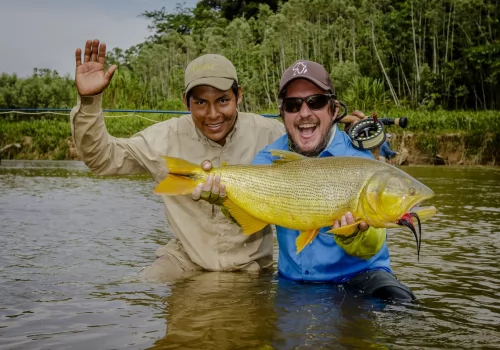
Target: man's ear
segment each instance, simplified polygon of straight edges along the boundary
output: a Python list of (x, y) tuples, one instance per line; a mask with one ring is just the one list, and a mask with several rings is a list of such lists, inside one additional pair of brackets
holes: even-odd
[(240, 104), (242, 100), (242, 89), (240, 85), (238, 85), (238, 91), (237, 104)]
[(190, 111), (190, 108), (187, 100), (187, 96), (186, 92), (183, 92), (183, 102), (187, 110)]
[(337, 118), (339, 114), (340, 110), (340, 102), (339, 104), (338, 100), (334, 100), (334, 102), (333, 103), (329, 103), (330, 108), (332, 108), (334, 109), (332, 115), (332, 121), (335, 121)]

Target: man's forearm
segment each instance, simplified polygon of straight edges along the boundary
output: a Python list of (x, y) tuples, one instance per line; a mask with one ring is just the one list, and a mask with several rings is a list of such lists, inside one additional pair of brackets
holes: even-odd
[(344, 237), (335, 235), (334, 239), (339, 246), (350, 255), (358, 257), (367, 260), (373, 257), (382, 247), (386, 239), (386, 229), (380, 228), (369, 227), (366, 231), (358, 233), (349, 237)]
[(94, 96), (84, 97), (79, 96), (77, 105), (72, 109), (70, 117), (71, 129), (76, 148), (85, 163), (94, 173), (102, 175), (129, 174), (135, 174), (144, 172), (145, 170), (134, 158), (132, 154), (133, 152), (122, 139), (118, 139), (113, 137), (107, 132), (104, 121), (101, 104), (102, 98), (102, 94)]

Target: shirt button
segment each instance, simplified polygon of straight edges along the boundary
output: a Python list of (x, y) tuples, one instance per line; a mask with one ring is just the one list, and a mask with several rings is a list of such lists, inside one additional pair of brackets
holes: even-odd
[(306, 270), (305, 273), (307, 275), (309, 275), (310, 271), (309, 273), (309, 270)]

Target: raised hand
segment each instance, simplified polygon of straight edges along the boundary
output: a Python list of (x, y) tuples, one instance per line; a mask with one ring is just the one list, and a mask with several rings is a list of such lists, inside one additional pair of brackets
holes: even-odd
[(81, 49), (77, 48), (75, 52), (76, 64), (76, 70), (75, 77), (76, 85), (79, 95), (84, 96), (95, 95), (101, 93), (107, 88), (116, 69), (116, 65), (110, 66), (106, 72), (104, 69), (106, 50), (106, 45), (103, 43), (99, 44), (99, 40), (95, 39), (96, 40), (87, 40), (85, 45), (84, 60), (83, 65), (81, 58)]

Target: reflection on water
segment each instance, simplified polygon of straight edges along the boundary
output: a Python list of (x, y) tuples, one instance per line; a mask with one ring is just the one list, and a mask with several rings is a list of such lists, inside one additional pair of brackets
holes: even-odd
[(81, 162), (26, 162), (2, 161), (0, 168), (0, 218), (1, 222), (0, 287), (0, 348), (43, 349), (144, 349), (185, 348), (199, 349), (382, 348), (498, 348), (500, 343), (500, 238), (497, 232), (500, 221), (500, 170), (492, 168), (412, 167), (402, 168), (436, 191), (436, 197), (428, 202), (438, 207), (439, 213), (423, 225), (421, 258), (418, 264), (412, 233), (403, 229), (390, 230), (389, 245), (392, 256), (392, 266), (399, 278), (413, 289), (420, 303), (397, 305), (357, 299), (335, 286), (320, 284), (299, 284), (277, 278), (274, 272), (257, 275), (242, 273), (197, 273), (184, 280), (168, 284), (145, 283), (138, 278), (138, 271), (153, 260), (155, 248), (171, 239), (160, 199), (152, 193), (154, 183), (147, 177), (99, 177), (91, 175)]

